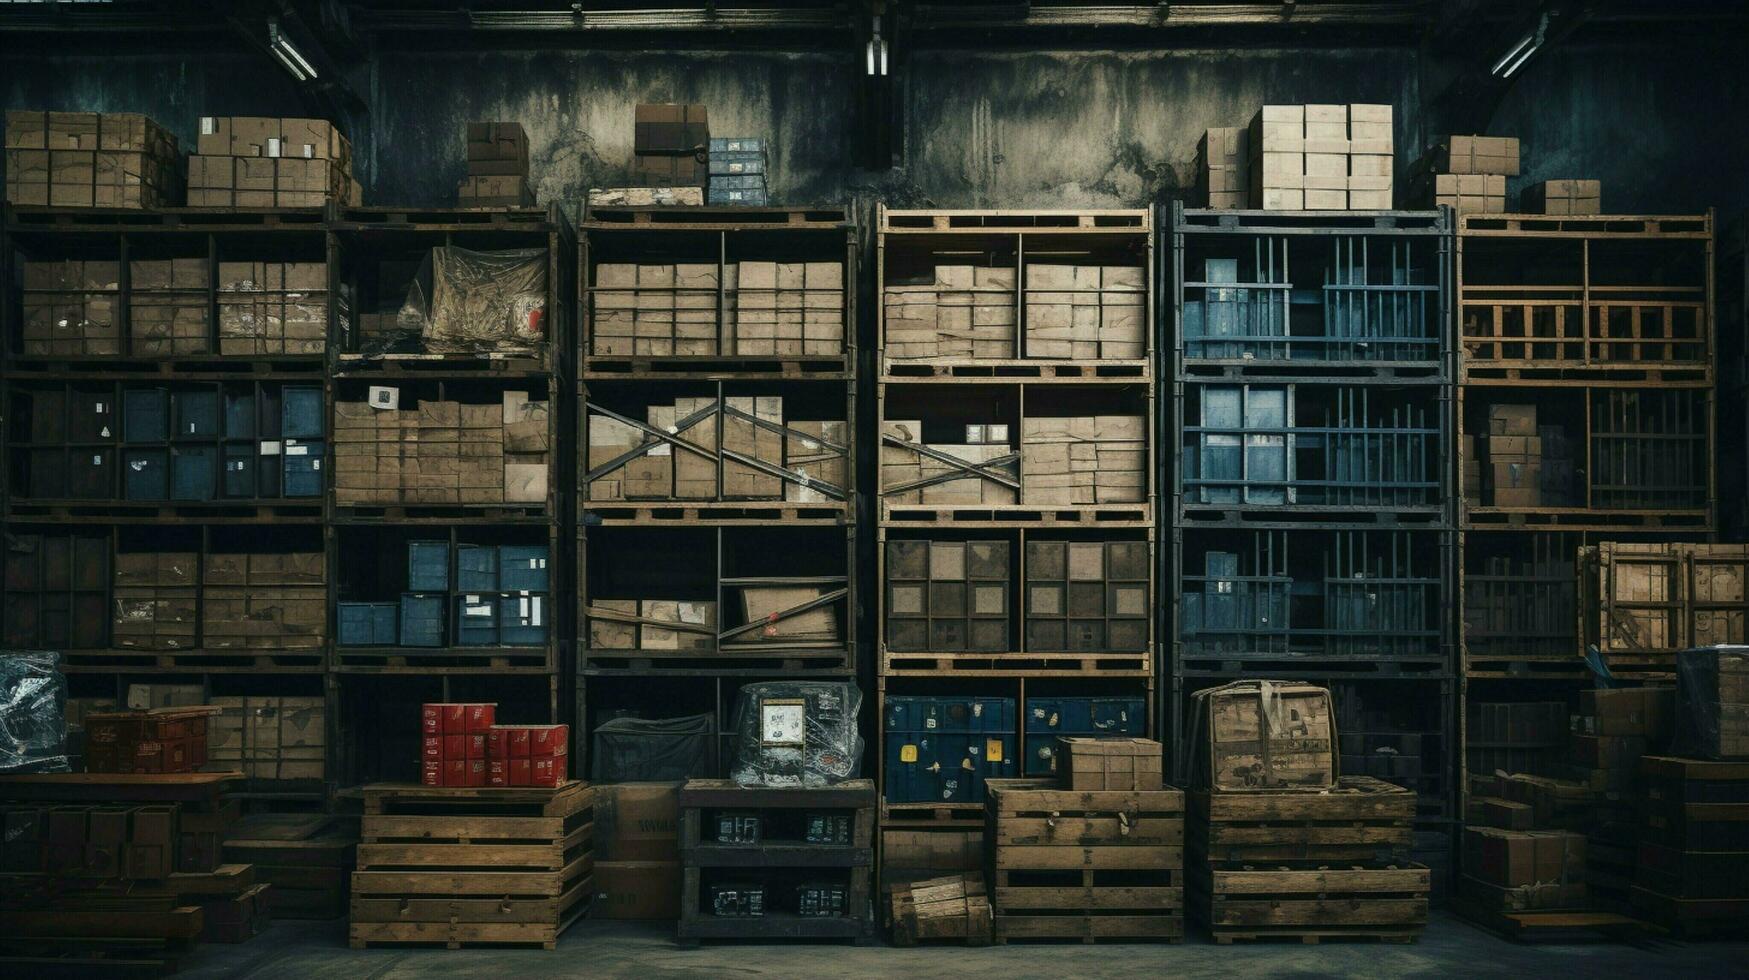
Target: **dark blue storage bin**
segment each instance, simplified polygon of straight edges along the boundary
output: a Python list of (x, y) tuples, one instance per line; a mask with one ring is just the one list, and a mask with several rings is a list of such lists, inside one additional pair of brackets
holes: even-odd
[(1056, 772), (1057, 738), (1065, 736), (1140, 736), (1146, 734), (1146, 707), (1142, 698), (1111, 698), (1064, 697), (1060, 698), (1028, 698), (1025, 720), (1023, 774), (1027, 776), (1047, 776)]
[(342, 602), (337, 605), (338, 644), (348, 646), (391, 646), (397, 644), (397, 603)]
[(227, 444), (223, 450), (222, 495), (231, 499), (254, 499), (258, 492), (258, 467), (255, 442), (238, 444)]
[(399, 615), (399, 645), (410, 647), (443, 647), (444, 624), (446, 603), (443, 595), (405, 593), (401, 597)]
[(455, 618), (455, 646), (493, 646), (499, 644), (498, 629), (498, 596), (474, 593), (454, 596)]
[(282, 389), (282, 437), (288, 439), (318, 439), (324, 436), (324, 405), (322, 389), (318, 387), (289, 386)]
[(497, 547), (489, 545), (457, 544), (457, 590), (464, 592), (495, 592), (499, 590), (499, 552)]
[(323, 488), (322, 467), (325, 445), (321, 442), (295, 443), (289, 440), (283, 446), (283, 497), (320, 497)]
[(169, 393), (164, 389), (154, 388), (127, 389), (123, 393), (123, 440), (128, 443), (161, 443), (168, 440), (170, 429)]
[(548, 550), (545, 545), (503, 545), (498, 547), (498, 570), (499, 588), (505, 591), (545, 592), (549, 589)]
[(885, 791), (890, 803), (976, 803), (984, 801), (984, 779), (1010, 778), (1017, 774), (1014, 698), (894, 697), (886, 700)]
[(255, 391), (226, 392), (224, 398), (224, 434), (226, 439), (239, 439), (252, 440), (257, 438), (256, 423), (256, 406)]
[(171, 449), (171, 499), (179, 501), (210, 501), (216, 499), (217, 493), (219, 462), (218, 446), (214, 445), (199, 446), (178, 446)]
[(169, 497), (169, 455), (165, 449), (129, 449), (123, 453), (123, 479), (124, 499), (132, 501), (162, 501)]
[(506, 646), (544, 646), (547, 641), (550, 613), (547, 596), (540, 594), (510, 595), (500, 595), (498, 601), (499, 610), (498, 621), (499, 643)]
[(408, 542), (408, 588), (415, 591), (442, 592), (449, 591), (449, 546), (447, 541), (434, 541), (421, 540)]
[(176, 421), (173, 439), (189, 441), (216, 440), (220, 434), (222, 416), (218, 391), (210, 388), (175, 392), (172, 401)]

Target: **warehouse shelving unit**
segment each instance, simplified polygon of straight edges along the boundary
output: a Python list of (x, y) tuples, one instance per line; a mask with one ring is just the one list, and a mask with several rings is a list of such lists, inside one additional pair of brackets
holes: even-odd
[[(1602, 542), (1706, 542), (1721, 525), (1715, 408), (1721, 338), (1715, 311), (1714, 217), (1709, 213), (1677, 216), (1465, 215), (1458, 221), (1456, 307), (1462, 348), (1458, 376), (1459, 464), (1476, 475), (1464, 488), (1460, 521), (1463, 618), (1463, 793), (1467, 794), (1470, 748), (1486, 754), (1499, 746), (1472, 744), (1467, 734), (1475, 704), (1571, 701), (1590, 676), (1579, 635), (1578, 550)], [(1536, 410), (1541, 471), (1534, 502), (1518, 499), (1503, 505), (1479, 478), (1491, 461), (1482, 451), (1494, 406), (1526, 406)], [(1661, 674), (1619, 660), (1612, 665), (1624, 680), (1657, 680)]]
[[(576, 260), (575, 299), (581, 326), (576, 343), (575, 472), (575, 762), (580, 777), (588, 772), (595, 720), (627, 713), (645, 719), (707, 714), (713, 718), (712, 775), (727, 774), (730, 716), (740, 687), (760, 680), (856, 680), (858, 661), (858, 519), (856, 423), (858, 237), (851, 211), (842, 207), (591, 207), (585, 212)], [(713, 604), (713, 621), (646, 644), (639, 600)], [(799, 271), (808, 263), (836, 264), (837, 282), (748, 284), (740, 279), (742, 263), (778, 264)], [(744, 598), (748, 589), (812, 591), (813, 597), (751, 615)], [(831, 621), (830, 637), (763, 638), (756, 635), (822, 616)], [(639, 443), (618, 451), (592, 445), (592, 420), (635, 434)], [(795, 334), (780, 341), (769, 319), (741, 311), (784, 312)], [(703, 469), (681, 499), (675, 482), (685, 462)], [(740, 438), (769, 444), (776, 454), (743, 452)], [(637, 282), (639, 268), (666, 271), (661, 281)], [(784, 400), (777, 418), (760, 403), (773, 396)], [(656, 474), (656, 482), (619, 487), (643, 474)], [(820, 478), (821, 467), (844, 473), (842, 480)], [(675, 266), (703, 279), (676, 281)], [(614, 270), (629, 270), (633, 281), (613, 282)], [(839, 423), (844, 436), (834, 440), (823, 430)]]
[[(894, 766), (906, 764), (904, 745), (888, 745), (895, 698), (934, 698), (948, 714), (993, 697), (1012, 702), (1012, 718), (944, 717), (950, 735), (983, 760), (989, 777), (1050, 774), (1055, 734), (1095, 734), (1064, 718), (1087, 698), (1101, 703), (1100, 732), (1152, 737), (1156, 730), (1156, 566), (1154, 218), (1149, 211), (909, 211), (880, 208), (877, 217), (877, 461), (876, 742), (882, 832), (941, 831), (955, 842), (984, 826), (982, 792), (958, 793), (953, 801), (896, 802), (887, 798)], [(1139, 490), (1096, 503), (1063, 503), (1036, 490), (1051, 477), (1029, 470), (1022, 436), (1028, 420), (1133, 416), (1138, 425), (1121, 440), (1139, 461)], [(945, 502), (931, 489), (955, 482), (974, 485), (976, 501)], [(918, 328), (906, 325), (919, 301), (930, 309)], [(1071, 437), (1089, 448), (1098, 438)]]
[[(323, 213), (314, 209), (244, 210), (168, 209), (156, 211), (6, 207), (0, 214), (0, 395), (5, 407), (3, 500), (8, 598), (0, 617), (8, 646), (60, 649), (71, 696), (123, 704), (132, 683), (197, 685), (205, 696), (324, 697), (325, 646), (320, 641), (290, 649), (261, 649), (244, 636), (218, 635), (208, 617), (227, 586), (204, 580), (208, 556), (246, 553), (319, 553), (323, 550), (322, 497), (269, 494), (253, 481), (269, 472), (257, 443), (282, 447), (278, 396), (286, 387), (323, 387), (324, 356), (319, 349), (293, 353), (224, 353), (223, 313), (230, 303), (261, 294), (228, 292), (221, 279), (221, 262), (309, 263), (326, 269), (329, 258)], [(209, 396), (214, 409), (230, 400), (249, 407), (249, 431), (227, 430), (222, 409), (199, 441), (212, 499), (125, 500), (122, 469), (130, 450), (170, 457), (192, 443), (169, 432), (149, 445), (126, 438), (122, 416), (128, 392), (152, 389)], [(192, 556), (193, 567), (178, 570), (186, 584), (173, 590), (190, 621), (166, 628), (164, 635), (114, 635), (118, 595), (134, 595), (116, 581), (117, 562), (123, 555), (162, 550)], [(280, 806), (320, 806), (327, 797), (322, 779), (248, 779), (238, 795)], [(35, 282), (25, 263), (113, 262), (102, 281)], [(170, 262), (199, 282), (166, 285), (135, 280), (136, 262)], [(221, 447), (234, 445), (253, 486), (225, 488)], [(43, 337), (41, 321), (26, 326), (26, 304), (59, 311), (53, 320), (76, 329)], [(332, 315), (333, 291), (324, 290), (309, 318), (323, 323)], [(148, 315), (168, 307), (176, 324), (148, 329)], [(75, 410), (92, 416), (92, 430), (75, 433), (69, 423)], [(75, 485), (72, 474), (90, 454), (83, 484)], [(275, 291), (276, 302), (306, 302), (303, 296)], [(278, 456), (273, 458), (273, 478), (284, 476)]]
[(1376, 773), (1418, 790), (1418, 860), (1449, 868), (1453, 829), (1457, 692), (1457, 588), (1453, 394), (1456, 365), (1450, 306), (1452, 219), (1448, 211), (1283, 212), (1189, 209), (1175, 202), (1167, 213), (1173, 247), (1162, 259), (1169, 292), (1170, 400), (1161, 423), (1174, 445), (1161, 459), (1171, 543), (1161, 554), (1171, 683), (1165, 702), (1165, 730), (1173, 732), (1175, 778), (1189, 777), (1189, 697), (1199, 689), (1241, 679), (1307, 679), (1339, 689), (1351, 727), (1337, 726), (1352, 765), (1392, 764)]
[[(501, 721), (554, 724), (568, 718), (569, 694), (561, 679), (567, 669), (568, 604), (557, 600), (569, 587), (565, 549), (572, 491), (569, 486), (570, 402), (576, 371), (571, 303), (577, 234), (560, 205), (535, 208), (475, 209), (414, 209), (332, 206), (328, 214), (335, 292), (351, 302), (331, 320), (329, 405), (365, 402), (372, 387), (396, 388), (402, 404), (430, 399), (485, 405), (501, 403), (506, 392), (521, 392), (531, 401), (547, 400), (547, 468), (544, 500), (522, 502), (342, 502), (331, 486), (326, 504), (331, 609), (343, 600), (383, 599), (405, 590), (408, 541), (445, 541), (451, 588), (446, 595), (440, 646), (340, 645), (335, 631), (328, 674), (341, 786), (378, 781), (418, 782), (419, 743), (416, 719), (420, 703), (432, 701), (499, 701)], [(365, 317), (398, 312), (423, 258), (436, 246), (485, 252), (527, 250), (544, 264), (545, 298), (541, 327), (546, 339), (531, 351), (459, 350), (427, 353), (412, 337), (364, 330)], [(457, 544), (467, 543), (545, 545), (547, 557), (546, 641), (540, 644), (470, 645), (459, 641)]]

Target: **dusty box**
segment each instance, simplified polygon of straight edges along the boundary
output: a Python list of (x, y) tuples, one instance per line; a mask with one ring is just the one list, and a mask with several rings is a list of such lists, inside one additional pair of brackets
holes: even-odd
[(1592, 215), (1601, 213), (1601, 182), (1593, 179), (1555, 179), (1528, 186), (1521, 193), (1521, 208), (1527, 212), (1554, 215)]
[(1206, 206), (1212, 208), (1244, 208), (1248, 206), (1249, 172), (1248, 128), (1209, 128), (1199, 143), (1197, 176)]
[(680, 860), (679, 837), (678, 783), (622, 783), (598, 787), (596, 801), (596, 832), (594, 850), (597, 861), (676, 863)]
[(1433, 149), (1431, 163), (1436, 173), (1452, 175), (1482, 175), (1515, 176), (1520, 175), (1520, 142), (1515, 137), (1492, 137), (1468, 135), (1452, 135), (1441, 140)]
[(1576, 725), (1580, 733), (1593, 736), (1618, 737), (1633, 736), (1643, 738), (1655, 746), (1662, 746), (1670, 740), (1675, 718), (1676, 691), (1668, 686), (1629, 689), (1598, 689), (1581, 691)]
[(830, 590), (824, 587), (804, 586), (765, 586), (745, 585), (741, 587), (743, 617), (747, 623), (764, 622), (764, 627), (740, 635), (736, 641), (754, 643), (762, 642), (779, 643), (795, 641), (837, 642), (839, 638), (837, 604), (831, 603), (796, 613), (788, 612), (823, 596)]
[(1216, 791), (1267, 790), (1290, 788), (1316, 789), (1334, 785), (1336, 776), (1334, 748), (1335, 730), (1331, 699), (1327, 689), (1303, 684), (1242, 681), (1197, 693), (1197, 736), (1202, 744), (1197, 762), (1206, 778), (1198, 781)]
[(596, 897), (589, 910), (593, 918), (621, 920), (672, 920), (678, 918), (680, 905), (681, 865), (677, 862), (621, 861), (598, 861), (594, 864), (592, 883)]
[(1678, 655), (1677, 749), (1711, 759), (1724, 760), (1749, 758), (1749, 646), (1718, 646), (1684, 651)]
[(1159, 742), (1138, 738), (1101, 738), (1063, 737), (1058, 739), (1060, 777), (1068, 789), (1079, 791), (1156, 791), (1163, 789), (1163, 749)]
[(707, 152), (710, 140), (707, 108), (699, 104), (637, 104), (634, 110), (634, 151), (638, 154), (702, 154)]

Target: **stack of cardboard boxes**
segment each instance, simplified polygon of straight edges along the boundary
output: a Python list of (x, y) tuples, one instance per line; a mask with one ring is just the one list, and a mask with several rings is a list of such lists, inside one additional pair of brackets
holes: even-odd
[(590, 601), (586, 609), (591, 650), (639, 650), (664, 651), (709, 650), (715, 646), (717, 630), (717, 603), (710, 601), (659, 599), (620, 599), (598, 598)]
[(120, 266), (116, 261), (88, 260), (22, 263), (22, 320), (20, 328), (21, 353), (28, 356), (90, 355), (116, 355), (121, 353), (121, 330), (115, 311), (119, 292)]
[(259, 117), (201, 117), (196, 153), (188, 158), (188, 202), (190, 206), (253, 208), (315, 208), (331, 203), (356, 206), (362, 202), (362, 188), (352, 177), (350, 142), (330, 121), (314, 119)]
[(709, 203), (720, 206), (766, 206), (769, 202), (766, 174), (767, 163), (765, 142), (762, 138), (742, 137), (738, 138), (712, 138), (709, 142)]
[(246, 778), (262, 780), (320, 780), (325, 776), (326, 736), (325, 700), (321, 697), (214, 696), (208, 703), (219, 710), (208, 722), (208, 767), (215, 770), (241, 772)]
[(126, 113), (52, 112), (13, 110), (6, 114), (6, 201), (15, 205), (149, 209), (177, 204), (181, 164), (176, 138), (145, 115)]
[[(634, 500), (787, 500), (797, 502), (820, 502), (842, 499), (815, 486), (820, 483), (847, 493), (850, 479), (847, 469), (848, 426), (839, 420), (785, 420), (783, 397), (750, 395), (723, 398), (689, 397), (646, 408), (648, 426), (666, 432), (683, 445), (678, 446), (605, 414), (590, 414), (588, 430), (588, 465), (591, 472), (603, 471), (588, 483), (588, 499), (595, 501)], [(807, 481), (786, 479), (763, 467), (788, 469)]]
[(741, 355), (842, 355), (845, 344), (845, 286), (841, 262), (752, 262), (739, 262), (733, 284), (733, 308), (724, 312), (734, 347), (733, 353)]
[[(835, 262), (743, 262), (724, 264), (644, 264), (604, 263), (597, 267), (593, 304), (591, 351), (597, 355), (697, 356), (704, 355), (842, 355), (845, 336), (843, 265)], [(719, 336), (719, 306), (722, 328)]]
[(1413, 184), (1413, 198), (1419, 206), (1451, 206), (1457, 214), (1497, 214), (1506, 212), (1506, 177), (1520, 174), (1520, 144), (1518, 138), (1452, 135), (1440, 141), (1418, 164), (1419, 172)]
[(886, 357), (895, 360), (931, 360), (940, 358), (1007, 359), (1017, 356), (1015, 269), (936, 265), (931, 283), (891, 285), (886, 287), (884, 337)]
[(1551, 179), (1525, 188), (1522, 193), (1522, 208), (1525, 212), (1552, 215), (1592, 215), (1601, 214), (1601, 181), (1593, 179)]
[[(943, 505), (1012, 504), (1018, 502), (1016, 457), (1007, 423), (967, 424), (964, 443), (923, 443), (923, 423), (919, 420), (889, 420), (882, 423), (881, 465), (883, 498), (896, 503)], [(958, 466), (942, 457), (960, 461), (966, 466)]]
[(547, 501), (549, 451), (548, 404), (519, 391), (504, 392), (501, 403), (464, 403), (423, 399), (416, 408), (401, 408), (398, 389), (374, 389), (370, 401), (335, 403), (335, 501), (342, 505), (409, 503), (421, 504), (496, 503), (535, 504)]
[(324, 556), (320, 553), (207, 554), (203, 568), (202, 623), (203, 647), (208, 650), (297, 651), (320, 651), (325, 647), (327, 618)]
[(1620, 912), (1629, 911), (1642, 818), (1641, 810), (1645, 789), (1641, 779), (1641, 758), (1666, 750), (1674, 730), (1676, 700), (1674, 690), (1668, 687), (1589, 689), (1580, 693), (1579, 712), (1574, 715), (1568, 753), (1568, 775), (1591, 790), (1592, 800), (1579, 827), (1587, 836), (1587, 881), (1592, 905)]
[(1392, 109), (1390, 105), (1352, 104), (1348, 105), (1266, 105), (1252, 118), (1247, 139), (1249, 155), (1250, 206), (1268, 210), (1350, 210), (1387, 209), (1392, 206), (1393, 154)]
[(637, 104), (634, 116), (634, 155), (632, 169), (632, 183), (647, 187), (703, 187), (708, 176), (708, 156), (710, 145), (708, 114), (705, 106), (697, 104)]
[(218, 263), (218, 335), (220, 355), (249, 356), (288, 354), (320, 354), (326, 352), (328, 280), (325, 263), (225, 262)]
[(671, 921), (679, 916), (681, 878), (679, 840), (678, 783), (622, 783), (598, 787), (596, 809), (593, 918)]
[(1198, 147), (1197, 173), (1199, 194), (1208, 208), (1243, 209), (1249, 207), (1249, 130), (1240, 126), (1208, 129)]
[(1053, 358), (1078, 360), (1140, 359), (1145, 356), (1145, 270), (1139, 267), (1029, 264), (1026, 271), (1025, 355), (1029, 358)]
[(176, 552), (121, 552), (115, 555), (114, 608), (111, 636), (117, 648), (148, 650), (190, 650), (196, 645), (198, 615), (197, 580), (198, 561), (196, 554)]
[(740, 592), (743, 622), (750, 624), (759, 623), (761, 628), (739, 632), (729, 642), (745, 645), (769, 644), (778, 645), (836, 645), (840, 639), (839, 620), (843, 601), (802, 608), (828, 595), (829, 589), (820, 586), (765, 584), (745, 579), (734, 587)]
[(204, 257), (164, 260), (135, 260), (130, 263), (130, 284), (128, 307), (130, 349), (133, 354), (153, 356), (211, 353), (210, 325), (208, 320), (209, 262)]
[(1022, 419), (1022, 500), (1029, 504), (1060, 505), (1094, 505), (1116, 503), (1139, 503), (1147, 500), (1146, 450), (1147, 422), (1144, 416), (1102, 415), (1061, 417), (1030, 417)]
[(527, 136), (520, 122), (475, 122), (468, 124), (466, 142), (467, 174), (457, 186), (458, 205), (463, 208), (506, 208), (535, 206), (536, 200), (528, 178), (529, 165)]
[(1488, 462), (1486, 473), (1490, 506), (1514, 508), (1537, 507), (1542, 505), (1543, 444), (1537, 430), (1537, 410), (1535, 405), (1497, 404), (1489, 407), (1489, 427), (1487, 436), (1480, 447)]

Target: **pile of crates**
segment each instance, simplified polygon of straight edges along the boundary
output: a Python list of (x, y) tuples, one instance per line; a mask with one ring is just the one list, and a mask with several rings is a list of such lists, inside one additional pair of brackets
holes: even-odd
[(343, 646), (462, 647), (545, 647), (551, 625), (549, 555), (546, 545), (491, 545), (462, 543), (455, 546), (453, 580), (450, 542), (443, 540), (417, 540), (407, 543), (407, 587), (396, 602), (342, 601), (337, 605), (338, 643)]

